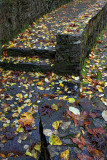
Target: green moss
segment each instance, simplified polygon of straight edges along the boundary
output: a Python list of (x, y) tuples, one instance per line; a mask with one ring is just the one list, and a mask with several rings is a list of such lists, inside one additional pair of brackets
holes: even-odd
[(102, 78), (102, 75), (100, 71), (98, 71), (97, 74), (96, 79), (99, 80)]

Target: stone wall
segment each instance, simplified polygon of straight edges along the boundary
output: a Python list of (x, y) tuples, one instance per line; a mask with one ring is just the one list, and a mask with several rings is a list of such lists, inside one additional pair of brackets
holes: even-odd
[[(84, 60), (91, 50), (92, 47), (96, 40), (96, 38), (99, 34), (106, 24), (107, 20), (107, 3), (105, 3), (97, 10), (96, 10), (95, 14), (86, 22), (83, 28), (83, 31), (81, 31), (77, 34), (69, 34), (71, 33), (65, 34), (58, 34), (57, 37), (56, 53), (55, 60), (55, 71), (62, 74), (67, 73), (69, 74), (74, 73), (75, 75), (79, 75), (81, 70), (81, 68), (84, 62)], [(84, 19), (83, 21), (85, 21)], [(78, 18), (79, 20), (79, 17)], [(81, 24), (81, 21), (80, 22)]]
[(0, 0), (0, 44), (2, 44), (10, 40), (25, 28), (29, 24), (30, 24), (34, 21), (40, 17), (44, 14), (50, 12), (50, 11), (55, 9), (61, 6), (61, 5), (70, 1), (73, 1), (71, 0)]

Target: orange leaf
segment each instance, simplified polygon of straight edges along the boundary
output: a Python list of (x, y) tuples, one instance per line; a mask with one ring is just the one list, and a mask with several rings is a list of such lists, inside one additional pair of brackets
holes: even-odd
[(30, 124), (34, 123), (34, 119), (33, 116), (28, 113), (24, 113), (20, 115), (22, 116), (18, 121), (21, 125), (23, 127), (27, 125), (32, 125)]
[(2, 153), (0, 153), (0, 157), (7, 157)]

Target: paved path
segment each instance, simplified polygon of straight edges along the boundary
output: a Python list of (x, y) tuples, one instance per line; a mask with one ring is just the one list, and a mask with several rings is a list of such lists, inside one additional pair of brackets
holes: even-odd
[(8, 47), (13, 48), (11, 47), (18, 48), (25, 48), (38, 49), (55, 50), (56, 39), (56, 35), (57, 33), (61, 33), (65, 32), (64, 27), (70, 24), (72, 20), (78, 16), (78, 14), (79, 14), (89, 8), (91, 8), (93, 3), (95, 3), (95, 0), (87, 1), (89, 0), (84, 0), (80, 1), (76, 1), (66, 4), (52, 12), (45, 15), (31, 25), (24, 33), (20, 33), (18, 37), (9, 43)]

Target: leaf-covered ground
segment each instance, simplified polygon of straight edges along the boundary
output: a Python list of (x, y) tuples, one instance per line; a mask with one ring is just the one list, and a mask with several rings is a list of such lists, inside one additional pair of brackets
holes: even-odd
[[(49, 72), (45, 74), (38, 72), (29, 72), (8, 70), (6, 71), (2, 68), (0, 68), (0, 156), (2, 160), (13, 159), (17, 160), (21, 160), (25, 159), (28, 160), (38, 159), (42, 151), (43, 153), (43, 138), (41, 144), (41, 138), (42, 130), (40, 127), (40, 123), (43, 128), (43, 134), (45, 135), (47, 148), (50, 154), (50, 158), (53, 160), (61, 160), (59, 159), (68, 160), (70, 159), (75, 160), (103, 160), (107, 158), (106, 150), (107, 146), (107, 81), (107, 61), (106, 63), (107, 56), (107, 31), (106, 27), (97, 40), (95, 45), (85, 62), (84, 66), (81, 72), (81, 77), (76, 77), (72, 75), (60, 76), (52, 72)], [(40, 64), (45, 63), (53, 65), (53, 61), (47, 60), (45, 59), (44, 61), (37, 56), (34, 57), (10, 57), (12, 61), (33, 62), (38, 61), (36, 62)], [(21, 39), (25, 38), (29, 43), (30, 34), (32, 33), (26, 31), (27, 35)], [(4, 52), (1, 61), (7, 58), (6, 52)], [(11, 47), (19, 41), (16, 38), (16, 42), (10, 42)], [(64, 4), (63, 12), (67, 10)], [(74, 5), (74, 13), (78, 12), (77, 11)], [(43, 24), (42, 18), (40, 23)], [(39, 134), (39, 128), (41, 129)], [(48, 21), (51, 22), (51, 19)], [(51, 44), (48, 45), (51, 47)], [(23, 35), (21, 34), (19, 37)]]
[(107, 45), (106, 41), (107, 35), (107, 30), (105, 29), (103, 33), (99, 38), (95, 46), (89, 55), (89, 57), (86, 61), (86, 64), (81, 73), (79, 95), (78, 94), (78, 85), (73, 84), (74, 80), (79, 82), (79, 77), (69, 76), (59, 76), (52, 72), (46, 74), (34, 72), (30, 72), (10, 71), (12, 70), (4, 71), (1, 67), (0, 72), (0, 107), (0, 116), (1, 114), (0, 123), (0, 156), (5, 158), (6, 157), (20, 157), (24, 158), (25, 155), (35, 158), (40, 155), (40, 142), (39, 127), (40, 117), (41, 117), (43, 128), (43, 132), (46, 137), (47, 144), (49, 144), (49, 152), (53, 159), (56, 157), (60, 159), (60, 157), (66, 159), (70, 159), (67, 157), (71, 157), (75, 159), (104, 159), (104, 154), (107, 154), (103, 151), (106, 149), (107, 134), (106, 132), (107, 112), (106, 108), (107, 104), (106, 96), (107, 98), (107, 84), (106, 80), (107, 76), (106, 69), (106, 57)]

